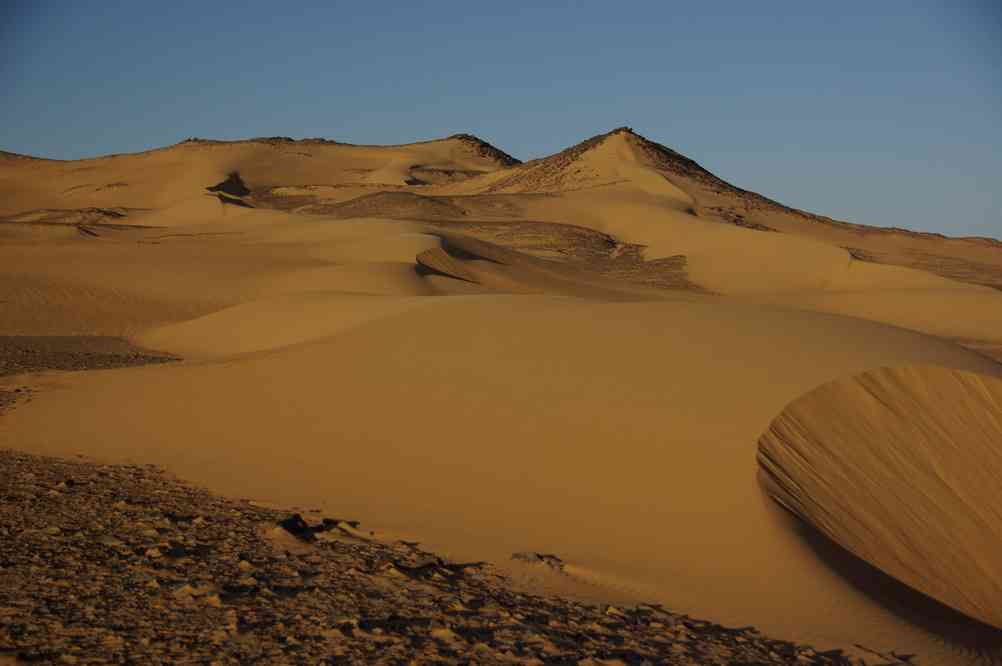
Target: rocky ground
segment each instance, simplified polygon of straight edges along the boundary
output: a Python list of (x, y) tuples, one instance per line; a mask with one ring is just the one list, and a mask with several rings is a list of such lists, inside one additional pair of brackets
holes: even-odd
[[(153, 467), (105, 465), (0, 451), (0, 661), (58, 663), (348, 663), (727, 664), (859, 664), (838, 651), (822, 653), (805, 646), (765, 637), (752, 628), (731, 629), (674, 613), (655, 605), (626, 608), (593, 605), (517, 592), (489, 564), (448, 562), (409, 543), (372, 541), (356, 522), (335, 517), (305, 519), (296, 514), (218, 497), (169, 478)], [(907, 663), (891, 654), (884, 663)]]
[(139, 349), (120, 338), (101, 336), (0, 336), (0, 377), (44, 370), (61, 370), (68, 371), (113, 368), (152, 363), (168, 362), (176, 359), (168, 355)]

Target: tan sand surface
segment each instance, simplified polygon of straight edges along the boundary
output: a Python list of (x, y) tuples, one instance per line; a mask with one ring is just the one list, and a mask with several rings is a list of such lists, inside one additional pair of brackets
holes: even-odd
[(776, 419), (759, 442), (765, 484), (777, 500), (843, 547), (918, 590), (988, 624), (1002, 628), (1002, 500), (999, 481), (1002, 476), (1002, 382), (1001, 378), (933, 367), (910, 367), (876, 370), (828, 384), (799, 399)]
[[(599, 304), (547, 297), (488, 296), (447, 300), (345, 330), (331, 339), (245, 360), (59, 378), (43, 399), (25, 405), (4, 425), (3, 442), (46, 453), (79, 453), (162, 464), (182, 476), (236, 494), (305, 506), (315, 504), (414, 535), (459, 556), (505, 558), (517, 551), (555, 552), (603, 580), (627, 582), (638, 596), (669, 601), (680, 609), (831, 645), (854, 642), (930, 652), (938, 643), (867, 600), (818, 561), (757, 489), (753, 442), (786, 403), (829, 379), (881, 365), (935, 363), (989, 373), (991, 362), (937, 340), (856, 320), (713, 303)], [(282, 319), (256, 318), (247, 325), (285, 327)]]
[[(727, 185), (688, 161), (629, 132), (616, 131), (547, 159), (520, 165), (469, 137), (387, 148), (292, 141), (192, 142), (149, 153), (74, 162), (0, 159), (0, 335), (113, 335), (187, 359), (163, 366), (17, 378), (35, 397), (1, 418), (0, 447), (165, 465), (174, 474), (232, 495), (347, 514), (458, 557), (506, 562), (515, 551), (554, 552), (567, 561), (567, 573), (544, 584), (585, 596), (660, 601), (674, 609), (819, 645), (919, 652), (927, 663), (979, 663), (975, 648), (1002, 650), (1002, 639), (916, 603), (902, 611), (898, 582), (873, 587), (850, 572), (854, 560), (809, 538), (814, 532), (779, 508), (759, 485), (755, 445), (776, 417), (819, 386), (853, 387), (818, 414), (809, 443), (825, 442), (826, 418), (866, 424), (850, 378), (881, 368), (943, 367), (965, 374), (957, 393), (942, 379), (929, 380), (943, 402), (958, 401), (1002, 371), (984, 352), (1002, 347), (1001, 245), (855, 227), (795, 211)], [(971, 597), (969, 579), (947, 585), (971, 605), (885, 564), (900, 542), (925, 528), (903, 520), (889, 538), (858, 547), (851, 527), (828, 536), (900, 580), (984, 621), (997, 592)], [(966, 447), (966, 422), (930, 416), (942, 436)], [(968, 505), (952, 503), (936, 521), (945, 531), (925, 557), (968, 531), (949, 532), (951, 516)], [(880, 443), (880, 420), (861, 431), (869, 443), (832, 440), (848, 454)], [(916, 474), (888, 486), (889, 492), (921, 492), (928, 479)], [(887, 389), (888, 403), (926, 409), (895, 384)], [(378, 192), (405, 193), (345, 208), (343, 202)], [(990, 548), (974, 540), (955, 557), (981, 557)], [(985, 404), (987, 423), (1002, 421), (998, 402)], [(980, 489), (967, 499), (993, 518)], [(827, 506), (849, 499), (810, 492)], [(939, 569), (918, 571), (922, 579), (943, 579)], [(974, 460), (992, 459), (987, 439)]]

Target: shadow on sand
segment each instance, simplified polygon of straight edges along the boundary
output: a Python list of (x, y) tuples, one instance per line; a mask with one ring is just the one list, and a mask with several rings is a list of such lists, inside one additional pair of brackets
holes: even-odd
[(896, 616), (935, 637), (946, 647), (984, 664), (1002, 664), (1002, 630), (975, 620), (904, 584), (848, 551), (794, 515), (784, 511), (790, 518), (795, 530), (804, 541), (828, 567), (870, 599)]

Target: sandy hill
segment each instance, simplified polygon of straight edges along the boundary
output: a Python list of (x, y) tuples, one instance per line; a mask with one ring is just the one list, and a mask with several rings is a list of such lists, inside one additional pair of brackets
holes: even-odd
[(390, 188), (420, 181), (419, 175), (433, 179), (436, 173), (446, 178), (451, 174), (477, 174), (514, 164), (515, 159), (471, 135), (456, 135), (445, 139), (398, 146), (360, 146), (321, 140), (296, 141), (282, 137), (229, 142), (190, 139), (170, 147), (134, 154), (117, 155), (69, 162), (19, 157), (0, 160), (0, 215), (25, 214), (35, 209), (126, 208), (147, 210), (175, 207), (192, 200), (205, 200), (205, 189), (225, 180), (230, 173), (238, 173), (245, 184), (256, 191), (265, 192), (274, 185), (295, 188), (319, 185), (335, 188), (354, 185), (353, 193), (380, 186)]
[[(635, 186), (644, 179), (637, 170), (627, 173), (626, 165), (640, 166), (643, 171), (655, 172), (684, 193), (685, 210), (700, 218), (760, 231), (774, 231), (803, 236), (845, 249), (854, 259), (923, 269), (950, 278), (1002, 288), (1002, 268), (998, 263), (999, 240), (984, 238), (950, 239), (938, 234), (918, 233), (896, 228), (876, 228), (842, 222), (791, 208), (755, 193), (733, 186), (678, 152), (638, 135), (628, 128), (621, 128), (591, 138), (555, 155), (487, 175), (469, 182), (463, 189), (468, 192), (562, 192), (609, 186), (632, 180)], [(614, 145), (615, 156), (609, 160), (609, 144)]]
[(959, 239), (852, 225), (794, 210), (727, 184), (684, 156), (622, 128), (546, 158), (523, 163), (466, 134), (403, 146), (359, 146), (319, 140), (191, 141), (151, 152), (70, 162), (0, 157), (0, 336), (28, 336), (3, 347), (31, 355), (38, 336), (73, 336), (75, 354), (96, 336), (122, 336), (138, 346), (184, 358), (177, 363), (85, 373), (22, 374), (0, 382), (30, 389), (32, 398), (3, 415), (0, 445), (40, 453), (164, 465), (173, 474), (233, 496), (352, 514), (392, 536), (421, 541), (441, 553), (503, 564), (516, 552), (557, 553), (567, 564), (560, 574), (527, 578), (526, 585), (599, 599), (653, 600), (727, 624), (750, 625), (812, 645), (920, 652), (925, 663), (962, 664), (1002, 658), (997, 565), (1002, 546), (993, 473), (1000, 465), (998, 380), (1002, 347), (1002, 244), (988, 239)]

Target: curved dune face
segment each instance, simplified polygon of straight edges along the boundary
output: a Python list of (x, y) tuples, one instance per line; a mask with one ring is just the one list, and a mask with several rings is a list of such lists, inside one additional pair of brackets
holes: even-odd
[(665, 291), (639, 285), (612, 280), (563, 264), (542, 259), (473, 238), (458, 234), (440, 233), (441, 246), (428, 249), (416, 256), (415, 261), (422, 270), (475, 284), (497, 292), (559, 295), (598, 300), (661, 300), (669, 297)]
[(844, 548), (907, 585), (971, 617), (1002, 629), (1002, 378), (936, 367), (908, 367), (876, 370), (828, 384), (795, 401), (776, 418), (758, 443), (763, 485), (777, 501)]

